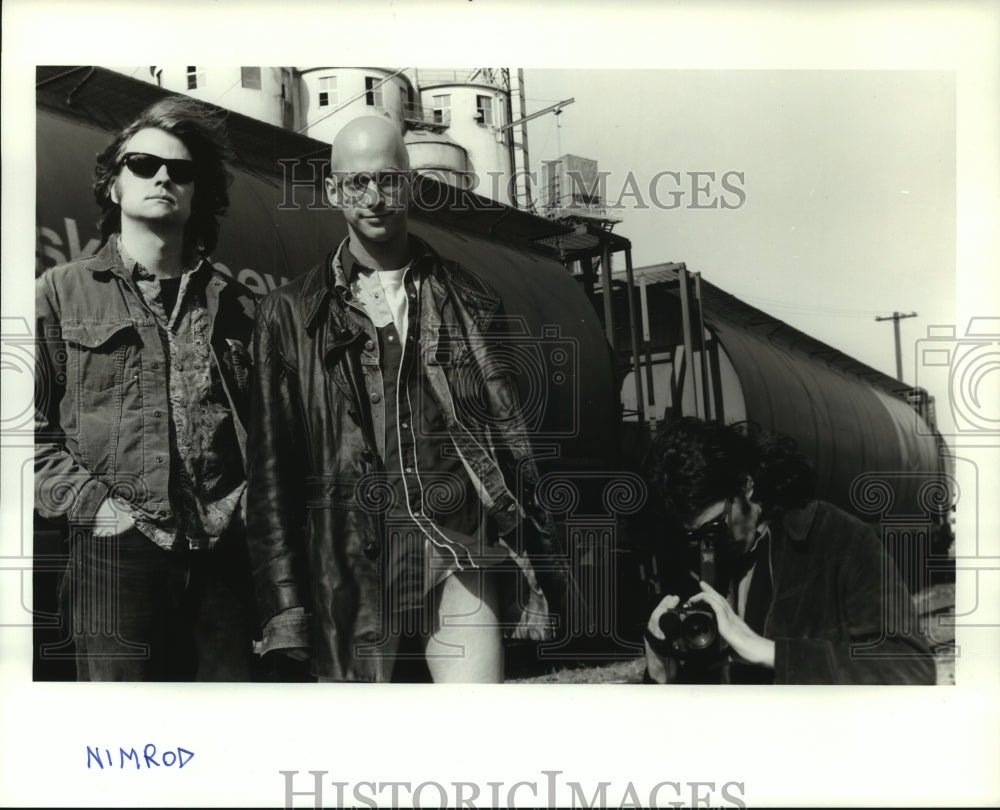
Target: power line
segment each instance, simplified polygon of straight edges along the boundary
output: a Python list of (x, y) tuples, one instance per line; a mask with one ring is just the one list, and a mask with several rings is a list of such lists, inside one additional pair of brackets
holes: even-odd
[(862, 310), (851, 308), (842, 308), (796, 303), (778, 299), (772, 299), (751, 295), (742, 295), (743, 300), (759, 308), (772, 308), (802, 314), (826, 315), (832, 317), (846, 317), (867, 318), (875, 315), (877, 310)]

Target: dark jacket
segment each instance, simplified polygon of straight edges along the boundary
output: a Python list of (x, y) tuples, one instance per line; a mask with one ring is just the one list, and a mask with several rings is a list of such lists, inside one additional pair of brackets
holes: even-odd
[(773, 523), (770, 556), (773, 578), (773, 595), (763, 634), (775, 642), (775, 684), (935, 684), (936, 666), (920, 631), (910, 594), (872, 527), (827, 502), (814, 501), (801, 510), (792, 510)]
[[(254, 340), (255, 375), (249, 443), (248, 533), (261, 618), (265, 624), (281, 613), (301, 608), (310, 614), (302, 644), (310, 648), (314, 675), (339, 680), (375, 680), (379, 675), (372, 659), (358, 654), (358, 646), (379, 641), (383, 600), (380, 561), (386, 530), (380, 505), (371, 499), (383, 470), (382, 378), (376, 337), (370, 322), (354, 304), (334, 265), (339, 259), (332, 253), (324, 263), (268, 296), (259, 308)], [(555, 560), (556, 540), (551, 519), (535, 506), (533, 492), (538, 475), (512, 381), (495, 366), (487, 335), (501, 303), (495, 292), (476, 276), (426, 249), (434, 258), (423, 271), (418, 347), (428, 383), (456, 446), (477, 472), (485, 511), (521, 559)], [(550, 603), (559, 589), (560, 573), (524, 565), (534, 617), (547, 613), (547, 602), (537, 581), (545, 579)], [(488, 424), (471, 425), (471, 420), (483, 411), (483, 399), (489, 412)], [(460, 422), (483, 440), (472, 442)]]
[[(113, 238), (95, 255), (50, 269), (36, 280), (36, 317), (35, 504), (42, 517), (89, 523), (113, 486), (122, 497), (154, 516), (171, 508), (167, 500), (171, 460), (169, 449), (167, 364), (156, 321), (144, 305), (135, 284), (123, 266)], [(213, 268), (206, 287), (206, 301), (212, 323), (212, 356), (223, 381), (241, 448), (245, 446), (245, 419), (248, 413), (249, 373), (249, 344), (255, 305), (254, 296), (242, 285)]]

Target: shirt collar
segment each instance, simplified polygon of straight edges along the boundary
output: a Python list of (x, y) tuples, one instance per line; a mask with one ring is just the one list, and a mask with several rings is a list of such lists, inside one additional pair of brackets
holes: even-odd
[[(155, 278), (149, 270), (129, 254), (125, 246), (120, 234), (116, 235), (116, 249), (123, 265), (129, 277), (136, 279), (142, 278), (147, 279)], [(199, 257), (197, 263), (193, 268), (184, 270), (181, 275), (190, 274), (193, 276), (200, 273), (208, 265), (204, 257)]]
[[(359, 274), (370, 274), (376, 271), (358, 260), (350, 250), (350, 241), (349, 237), (342, 242), (337, 254), (339, 260), (333, 263), (333, 280), (335, 288), (349, 289), (351, 284)], [(411, 259), (408, 266), (412, 268), (414, 275), (421, 273), (434, 259), (434, 255), (429, 246), (417, 237), (409, 234), (409, 252)]]

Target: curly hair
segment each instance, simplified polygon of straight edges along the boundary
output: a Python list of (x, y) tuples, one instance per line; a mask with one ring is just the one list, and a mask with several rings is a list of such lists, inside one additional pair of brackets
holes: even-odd
[(742, 492), (748, 476), (753, 480), (753, 499), (760, 504), (764, 518), (803, 506), (815, 496), (817, 477), (812, 465), (796, 448), (795, 442), (787, 436), (768, 434), (752, 423), (723, 424), (686, 417), (664, 425), (654, 440), (646, 459), (646, 475), (665, 511), (685, 517), (693, 516), (714, 502), (737, 496)]
[(95, 169), (94, 194), (101, 211), (99, 222), (102, 244), (121, 229), (121, 208), (111, 197), (111, 190), (121, 172), (126, 143), (141, 129), (158, 129), (180, 139), (190, 152), (197, 169), (191, 215), (185, 227), (184, 248), (186, 255), (211, 253), (217, 244), (219, 227), (218, 219), (226, 210), (229, 204), (228, 189), (233, 177), (225, 166), (232, 156), (225, 128), (225, 113), (183, 96), (169, 96), (150, 106), (119, 133), (105, 150), (98, 155)]

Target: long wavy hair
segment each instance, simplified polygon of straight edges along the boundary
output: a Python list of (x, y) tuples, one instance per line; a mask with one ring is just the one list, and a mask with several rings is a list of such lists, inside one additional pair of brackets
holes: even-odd
[(102, 246), (112, 235), (121, 232), (121, 208), (111, 197), (111, 190), (122, 170), (126, 143), (141, 129), (158, 129), (176, 137), (184, 143), (197, 167), (191, 215), (184, 229), (184, 255), (209, 254), (217, 245), (219, 226), (218, 219), (226, 210), (229, 204), (228, 188), (233, 178), (225, 165), (232, 157), (225, 126), (225, 113), (183, 96), (170, 96), (150, 106), (120, 132), (103, 152), (98, 155), (95, 169), (94, 194), (101, 211), (99, 222)]
[(689, 518), (715, 502), (737, 496), (742, 492), (748, 476), (753, 480), (753, 500), (761, 505), (763, 518), (769, 518), (788, 510), (802, 507), (815, 497), (817, 476), (811, 462), (796, 449), (795, 441), (786, 436), (767, 433), (752, 423), (743, 422), (729, 425), (686, 417), (664, 425), (656, 437), (646, 458), (645, 469), (657, 507), (678, 517)]

